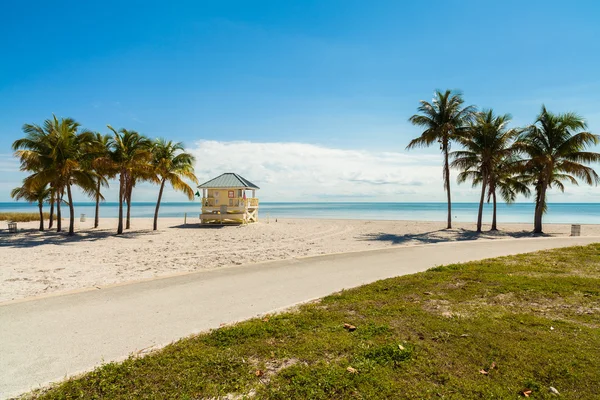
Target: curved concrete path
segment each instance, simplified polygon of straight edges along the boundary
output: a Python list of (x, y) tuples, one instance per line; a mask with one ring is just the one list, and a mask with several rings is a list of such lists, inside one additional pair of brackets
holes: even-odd
[(159, 347), (185, 336), (287, 307), (338, 291), (385, 278), (423, 271), (433, 266), (547, 249), (600, 242), (597, 237), (538, 238), (453, 242), (305, 258), (218, 269), (143, 282), (37, 299), (0, 304), (0, 398), (13, 396), (92, 368), (104, 362), (123, 359), (131, 353), (154, 347)]

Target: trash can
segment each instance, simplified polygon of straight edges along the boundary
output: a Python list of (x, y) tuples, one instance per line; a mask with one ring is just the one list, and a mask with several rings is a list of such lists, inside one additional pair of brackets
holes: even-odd
[(578, 225), (571, 225), (571, 236), (580, 236), (581, 232), (581, 225), (577, 224)]
[(81, 214), (80, 217), (80, 222), (86, 222), (86, 214)]
[(9, 221), (8, 223), (8, 227), (9, 233), (17, 233), (17, 223), (15, 222)]

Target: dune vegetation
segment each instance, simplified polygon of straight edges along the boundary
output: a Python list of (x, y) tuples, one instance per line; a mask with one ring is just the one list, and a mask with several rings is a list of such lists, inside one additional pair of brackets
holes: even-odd
[[(36, 213), (12, 212), (0, 212), (0, 221), (26, 222), (39, 221), (40, 215)], [(49, 213), (44, 211), (43, 215), (45, 219), (49, 219)]]

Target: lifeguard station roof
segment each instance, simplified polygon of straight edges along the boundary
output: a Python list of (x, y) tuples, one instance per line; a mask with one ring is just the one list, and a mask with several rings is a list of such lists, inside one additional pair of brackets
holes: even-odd
[(212, 189), (221, 188), (228, 188), (251, 189), (261, 189), (251, 182), (237, 174), (233, 173), (225, 173), (204, 183), (198, 186), (198, 188), (208, 188)]

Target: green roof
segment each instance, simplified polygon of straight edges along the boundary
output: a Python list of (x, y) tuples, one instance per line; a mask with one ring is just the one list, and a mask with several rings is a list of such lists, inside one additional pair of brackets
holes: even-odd
[(237, 174), (233, 173), (225, 173), (198, 186), (198, 188), (234, 188), (255, 189), (259, 189), (259, 187)]

